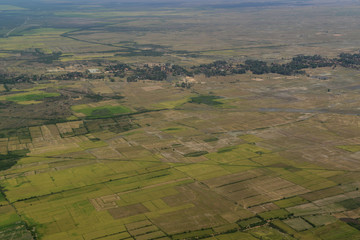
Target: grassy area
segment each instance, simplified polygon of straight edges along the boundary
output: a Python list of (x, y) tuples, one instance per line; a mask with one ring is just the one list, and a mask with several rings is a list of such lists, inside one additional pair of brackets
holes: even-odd
[(202, 96), (192, 97), (191, 97), (189, 101), (190, 103), (203, 104), (211, 106), (215, 106), (222, 105), (223, 103), (216, 100), (222, 98), (218, 96), (206, 95), (200, 95)]
[(8, 101), (12, 101), (22, 104), (20, 103), (34, 102), (38, 102), (43, 100), (47, 98), (55, 97), (60, 96), (60, 93), (50, 93), (38, 91), (32, 91), (34, 92), (20, 93), (5, 96), (1, 96), (0, 99), (3, 99)]
[(240, 227), (244, 228), (248, 228), (256, 226), (261, 225), (264, 223), (263, 220), (257, 217), (253, 217), (255, 218), (251, 218), (246, 220), (241, 221), (238, 223)]
[(263, 139), (258, 137), (254, 135), (240, 135), (239, 138), (245, 140), (245, 141), (250, 143), (259, 142), (263, 141)]
[(282, 208), (285, 208), (294, 206), (303, 204), (308, 202), (308, 201), (298, 196), (297, 196), (290, 198), (281, 200), (274, 202), (276, 205)]
[(195, 231), (190, 233), (186, 233), (172, 236), (172, 238), (177, 240), (184, 239), (190, 239), (195, 237), (199, 238), (203, 238), (209, 236), (211, 236), (213, 234), (213, 230), (211, 229), (205, 229), (207, 230)]
[(292, 228), (297, 231), (303, 231), (312, 228), (312, 226), (304, 220), (301, 218), (294, 218), (292, 219), (288, 219), (283, 221), (290, 226)]
[(182, 131), (184, 129), (180, 127), (170, 127), (168, 128), (162, 129), (162, 131), (171, 133), (178, 132)]
[(15, 210), (12, 206), (6, 205), (8, 206), (1, 206), (0, 208), (0, 212), (2, 216), (0, 223), (0, 228), (2, 228), (8, 226), (17, 222), (20, 221), (20, 217), (16, 214)]
[(360, 198), (356, 198), (352, 199), (347, 199), (336, 203), (342, 206), (343, 207), (348, 210), (352, 210), (356, 209), (360, 207)]
[(342, 146), (337, 146), (338, 148), (351, 152), (356, 152), (360, 151), (360, 145), (344, 145)]
[(208, 153), (207, 151), (195, 151), (197, 152), (193, 152), (185, 154), (183, 155), (186, 157), (196, 157), (204, 155)]
[(315, 215), (313, 216), (308, 216), (302, 217), (306, 220), (312, 224), (317, 227), (330, 224), (335, 222), (338, 220), (334, 217), (329, 215)]
[(162, 102), (152, 105), (156, 108), (164, 109), (163, 108), (169, 109), (173, 109), (181, 106), (189, 101), (189, 98), (184, 98), (182, 99), (170, 101), (169, 101)]
[(277, 210), (267, 211), (269, 212), (260, 213), (259, 216), (262, 216), (260, 217), (266, 220), (278, 218), (282, 219), (286, 218), (289, 214), (289, 212), (283, 209), (278, 209)]
[(333, 240), (338, 239), (350, 240), (351, 239), (358, 238), (359, 234), (359, 231), (352, 227), (351, 227), (345, 223), (339, 221), (334, 223), (318, 228), (313, 231), (314, 232), (316, 236), (320, 236), (323, 239)]
[(85, 105), (76, 105), (78, 106), (73, 106), (72, 109), (74, 112), (81, 113), (88, 117), (92, 118), (111, 117), (117, 115), (124, 114), (132, 112), (133, 111), (129, 108), (124, 106), (114, 106), (108, 105), (96, 107), (92, 107)]
[(28, 101), (38, 101), (43, 100), (46, 98), (55, 97), (61, 95), (58, 93), (41, 93), (37, 94), (27, 94), (15, 96), (11, 96), (6, 98), (6, 100), (19, 102)]

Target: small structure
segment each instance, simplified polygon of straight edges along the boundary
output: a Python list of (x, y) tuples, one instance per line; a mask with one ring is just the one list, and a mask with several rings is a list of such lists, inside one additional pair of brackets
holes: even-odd
[(95, 69), (88, 69), (87, 71), (91, 74), (100, 73), (100, 71), (101, 70), (97, 69), (93, 68)]

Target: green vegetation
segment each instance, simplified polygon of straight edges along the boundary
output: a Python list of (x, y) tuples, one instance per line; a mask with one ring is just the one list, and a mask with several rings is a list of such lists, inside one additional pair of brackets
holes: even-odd
[(316, 236), (321, 236), (322, 239), (327, 239), (331, 240), (342, 239), (350, 240), (355, 238), (356, 239), (359, 235), (359, 231), (356, 229), (350, 226), (345, 223), (340, 222), (336, 222), (313, 230)]
[(6, 154), (0, 154), (0, 170), (5, 170), (12, 167), (13, 166), (18, 162), (16, 161), (27, 155), (25, 154), (29, 152), (30, 151), (24, 150), (20, 150), (16, 151), (9, 152)]
[(172, 132), (178, 132), (184, 129), (180, 128), (181, 127), (169, 127), (171, 128), (162, 129), (162, 131), (171, 133)]
[(217, 153), (222, 153), (231, 152), (232, 150), (237, 149), (237, 146), (229, 146), (231, 147), (226, 147), (219, 149), (218, 149)]
[(211, 229), (206, 229), (204, 230), (196, 231), (188, 233), (185, 233), (177, 235), (172, 236), (172, 239), (180, 240), (181, 239), (185, 239), (200, 238), (204, 238), (213, 235), (213, 230)]
[(255, 218), (251, 218), (246, 220), (241, 221), (238, 223), (241, 228), (249, 228), (261, 225), (265, 224), (263, 223), (265, 222), (261, 219), (257, 217), (253, 217)]
[(317, 227), (330, 224), (335, 222), (338, 220), (335, 217), (327, 215), (315, 215), (313, 216), (308, 216), (302, 217), (306, 220), (313, 225)]
[(358, 52), (360, 11), (356, 1), (347, 1), (336, 7), (326, 1), (238, 1), (188, 1), (185, 5), (179, 1), (132, 2), (103, 0), (85, 1), (14, 1), (0, 5), (0, 188), (0, 239), (39, 240), (117, 239), (296, 240), (358, 239), (360, 234), (359, 149), (359, 78), (360, 56)]
[(345, 145), (343, 146), (337, 146), (338, 148), (351, 152), (356, 152), (360, 151), (360, 145)]
[(290, 226), (292, 228), (297, 231), (303, 231), (312, 228), (312, 226), (301, 218), (291, 218), (293, 219), (288, 219), (283, 221)]
[(214, 137), (205, 139), (204, 138), (204, 142), (215, 142), (219, 140), (217, 137)]
[(274, 210), (262, 213), (259, 214), (260, 217), (266, 220), (278, 218), (282, 219), (286, 218), (289, 214), (289, 212), (283, 209), (276, 209), (278, 210)]
[(222, 98), (218, 96), (204, 95), (200, 95), (202, 96), (192, 97), (189, 101), (190, 103), (203, 104), (205, 104), (211, 106), (215, 106), (224, 104), (216, 100)]
[(74, 106), (73, 105), (72, 110), (79, 113), (82, 113), (91, 118), (111, 117), (117, 115), (129, 113), (132, 111), (130, 109), (124, 106), (110, 106), (108, 105), (96, 107), (90, 107), (82, 105), (78, 105), (80, 106)]
[(206, 151), (195, 151), (197, 152), (193, 152), (185, 154), (183, 155), (186, 157), (198, 157), (209, 153)]
[(360, 196), (359, 198), (349, 199), (347, 199), (336, 203), (342, 206), (348, 210), (351, 210), (356, 209), (360, 207)]
[(274, 202), (276, 205), (282, 208), (286, 208), (294, 206), (303, 204), (308, 202), (308, 201), (298, 196), (297, 196), (290, 198), (281, 200)]
[(188, 102), (190, 100), (187, 98), (183, 98), (185, 99), (181, 99), (172, 101), (169, 101), (161, 102), (153, 105), (157, 108), (164, 109), (162, 108), (170, 109), (174, 109), (179, 107)]
[(5, 96), (1, 97), (5, 99), (8, 101), (20, 102), (35, 101), (40, 101), (45, 99), (48, 98), (60, 96), (60, 94), (58, 93), (37, 92), (30, 92), (28, 93), (22, 93), (14, 94), (7, 96)]

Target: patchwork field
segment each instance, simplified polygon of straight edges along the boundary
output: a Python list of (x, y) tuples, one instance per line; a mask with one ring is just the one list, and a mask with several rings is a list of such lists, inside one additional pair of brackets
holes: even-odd
[[(228, 77), (206, 79), (206, 86), (213, 89), (213, 95), (232, 100), (230, 108), (220, 108), (212, 101), (219, 101), (214, 97), (207, 97), (202, 84), (194, 85), (193, 89), (199, 93), (199, 98), (194, 98), (193, 90), (181, 91), (181, 97), (188, 100), (173, 108), (172, 102), (178, 104), (178, 95), (174, 94), (166, 100), (158, 99), (156, 91), (148, 91), (143, 106), (166, 105), (170, 107), (144, 113), (132, 111), (141, 101), (137, 96), (145, 91), (140, 87), (145, 83), (132, 83), (131, 88), (111, 88), (118, 94), (124, 96), (126, 100), (110, 100), (73, 105), (71, 109), (81, 119), (60, 123), (27, 127), (11, 132), (5, 132), (1, 142), (1, 154), (22, 153), (11, 168), (1, 171), (0, 183), (6, 197), (1, 199), (2, 225), (7, 228), (0, 233), (4, 238), (14, 231), (25, 239), (30, 239), (32, 235), (40, 239), (188, 239), (195, 238), (220, 239), (339, 239), (331, 234), (348, 240), (359, 237), (357, 221), (360, 212), (359, 172), (357, 150), (359, 121), (356, 116), (336, 113), (293, 112), (284, 110), (255, 112), (260, 108), (265, 109), (268, 101), (283, 105), (276, 95), (276, 90), (288, 84), (288, 80), (269, 75), (261, 84), (272, 86), (274, 94), (262, 100), (253, 96), (265, 94), (267, 90), (257, 91), (251, 80), (234, 85)], [(12, 99), (22, 99), (35, 94), (31, 92), (15, 93)], [(315, 79), (305, 78), (304, 83), (310, 88)], [(329, 95), (320, 95), (312, 101), (318, 103)], [(161, 90), (171, 89), (171, 83), (163, 83)], [(294, 92), (293, 96), (305, 94), (300, 90)], [(214, 88), (221, 80), (223, 88)], [(101, 116), (93, 113), (105, 110)], [(30, 231), (29, 226), (35, 227), (36, 231)], [(236, 95), (239, 90), (247, 94)], [(337, 122), (347, 122), (338, 126)]]
[[(357, 51), (359, 44), (359, 4), (355, 1), (251, 1), (214, 1), (136, 2), (83, 1), (73, 2), (36, 0), (27, 2), (6, 0), (0, 8), (0, 239), (27, 240), (124, 240), (137, 239), (276, 240), (348, 240), (360, 239), (360, 142), (359, 67)], [(304, 60), (304, 66), (289, 74), (273, 71), (258, 72), (250, 67), (292, 66), (296, 57)]]

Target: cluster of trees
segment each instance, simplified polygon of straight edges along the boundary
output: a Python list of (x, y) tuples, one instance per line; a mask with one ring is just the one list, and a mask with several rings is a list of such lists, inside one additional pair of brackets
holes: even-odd
[(140, 67), (134, 68), (127, 64), (121, 63), (120, 64), (112, 65), (106, 67), (105, 70), (110, 73), (117, 77), (123, 77), (127, 76), (127, 82), (135, 82), (139, 80), (154, 80), (161, 81), (166, 80), (168, 75), (179, 76), (193, 76), (192, 72), (181, 66), (177, 65), (172, 65), (168, 63), (164, 65), (148, 66), (150, 65), (146, 64)]
[(7, 73), (0, 73), (0, 84), (7, 84), (26, 83), (30, 83), (43, 80), (74, 80), (82, 78), (91, 79), (103, 79), (105, 75), (101, 74), (94, 74), (79, 72), (67, 72), (69, 73), (54, 75), (56, 74), (42, 74), (36, 75), (22, 74), (18, 75)]
[(46, 77), (49, 81), (49, 79), (64, 80), (74, 80), (83, 78), (90, 79), (103, 79), (104, 77), (104, 75), (102, 74), (93, 74), (85, 72), (69, 72), (67, 73), (54, 76), (51, 76), (47, 75)]
[(298, 56), (293, 58), (289, 63), (281, 64), (274, 63), (268, 64), (267, 62), (256, 60), (247, 60), (242, 64), (238, 64), (234, 65), (225, 61), (216, 61), (210, 64), (204, 64), (197, 66), (192, 67), (194, 74), (199, 74), (201, 73), (208, 77), (213, 76), (223, 76), (233, 74), (243, 74), (249, 71), (255, 74), (278, 73), (276, 74), (287, 75), (300, 74), (304, 73), (303, 69), (312, 68), (332, 66), (336, 64), (336, 60), (324, 58), (318, 55), (312, 56)]
[(105, 71), (107, 71), (114, 74), (114, 76), (118, 77), (122, 77), (122, 78), (126, 76), (126, 72), (130, 70), (131, 70), (131, 68), (128, 64), (121, 63), (114, 65), (110, 65), (105, 68)]
[[(215, 76), (223, 76), (235, 74), (243, 74), (247, 72), (251, 72), (255, 74), (275, 73), (283, 75), (305, 74), (304, 69), (310, 68), (329, 67), (338, 65), (349, 68), (360, 68), (360, 53), (351, 54), (347, 53), (341, 53), (338, 57), (333, 59), (325, 58), (319, 55), (307, 56), (302, 55), (294, 57), (290, 62), (281, 64), (275, 63), (269, 63), (257, 60), (247, 60), (243, 63), (236, 64), (221, 60), (208, 64), (203, 64), (187, 68), (177, 65), (172, 65), (168, 63), (164, 65), (157, 65), (153, 66), (145, 65), (135, 68), (127, 64), (121, 63), (114, 65), (108, 65), (105, 69), (109, 77), (127, 77), (127, 82), (135, 82), (139, 80), (152, 80), (161, 81), (166, 80), (169, 75), (176, 76), (193, 76), (197, 74), (203, 74), (208, 77)], [(28, 75), (22, 74), (18, 75), (0, 72), (0, 84), (12, 84), (24, 82), (33, 82), (41, 80), (48, 80), (52, 79), (63, 80), (74, 80), (82, 78), (93, 79), (101, 79), (105, 77), (104, 74), (93, 74), (86, 72), (70, 72), (63, 74), (57, 74), (51, 75), (47, 74), (33, 75)], [(45, 54), (35, 49), (35, 51), (30, 53), (39, 56), (50, 57), (50, 55), (55, 58), (59, 57), (62, 53)], [(190, 87), (186, 85), (178, 87)]]
[(171, 70), (171, 72), (173, 76), (178, 76), (180, 75), (185, 76), (183, 75), (192, 77), (194, 74), (183, 67), (182, 67), (178, 65), (172, 65)]
[(360, 53), (356, 54), (341, 53), (337, 59), (336, 60), (341, 66), (346, 67), (355, 68), (353, 67), (358, 68), (360, 64)]
[(41, 63), (50, 64), (52, 64), (54, 60), (59, 60), (62, 54), (63, 53), (59, 51), (59, 52), (46, 53), (41, 50), (42, 49), (36, 48), (34, 49), (30, 49), (26, 51), (21, 52), (21, 55), (26, 56), (26, 55), (35, 57), (34, 61)]
[(191, 69), (192, 69), (194, 74), (203, 74), (207, 77), (216, 76), (224, 76), (228, 75), (231, 71), (232, 67), (233, 68), (231, 64), (229, 64), (225, 61), (215, 61), (215, 62), (208, 64), (202, 64), (198, 66), (192, 66)]
[(31, 82), (37, 76), (31, 76), (23, 74), (17, 75), (6, 73), (0, 73), (0, 84), (9, 84), (22, 83)]
[(192, 84), (189, 82), (178, 82), (174, 85), (177, 87), (186, 88), (190, 89), (188, 88), (191, 88)]
[[(17, 160), (27, 155), (25, 154), (30, 151), (26, 150), (18, 150), (16, 151), (8, 152), (8, 154), (0, 154), (0, 170), (5, 170), (10, 168), (14, 165), (16, 164)], [(0, 189), (0, 192), (2, 192), (2, 189)]]
[[(114, 65), (110, 65), (105, 68), (106, 71), (116, 77), (127, 78), (127, 82), (135, 82), (139, 80), (154, 80), (161, 81), (166, 80), (169, 75), (176, 76), (193, 76), (197, 74), (203, 74), (207, 77), (216, 76), (223, 76), (237, 74), (244, 74), (247, 72), (251, 72), (255, 74), (278, 73), (276, 74), (286, 75), (303, 74), (305, 73), (304, 69), (310, 68), (329, 67), (339, 65), (345, 67), (356, 68), (360, 67), (360, 53), (353, 54), (341, 53), (338, 58), (329, 59), (318, 55), (308, 56), (300, 55), (293, 58), (290, 62), (281, 64), (275, 63), (268, 63), (264, 61), (256, 60), (247, 60), (243, 63), (236, 64), (221, 60), (208, 64), (203, 64), (192, 67), (188, 69), (178, 65), (172, 65), (168, 63), (164, 65), (150, 66), (146, 64), (140, 67), (134, 68), (127, 64), (121, 63)], [(103, 78), (103, 75), (99, 74), (94, 75), (81, 73), (82, 72), (73, 72), (57, 76), (56, 79), (63, 79), (68, 80), (82, 78)]]
[(37, 61), (41, 63), (50, 64), (52, 64), (54, 60), (59, 60), (62, 54), (62, 52), (55, 52), (48, 54), (43, 54), (45, 53), (38, 55)]
[(304, 73), (303, 69), (309, 68), (326, 67), (334, 65), (334, 61), (326, 58), (324, 58), (318, 55), (311, 56), (298, 56), (293, 58), (289, 63), (281, 64), (271, 63), (269, 66), (266, 62), (255, 60), (249, 60), (245, 61), (245, 70), (249, 70), (255, 74), (274, 73), (285, 75), (302, 74)]
[(127, 77), (127, 82), (135, 82), (138, 80), (151, 80), (162, 81), (167, 79), (167, 67), (156, 66), (150, 67), (147, 65), (145, 65), (141, 68), (136, 68), (131, 76)]
[(69, 72), (64, 74), (58, 75), (54, 78), (57, 80), (71, 80), (83, 78), (85, 77), (85, 73), (79, 72)]

